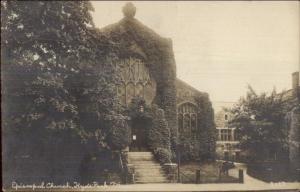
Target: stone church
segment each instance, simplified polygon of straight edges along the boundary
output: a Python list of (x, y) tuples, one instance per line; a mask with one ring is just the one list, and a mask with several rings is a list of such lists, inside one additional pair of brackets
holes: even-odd
[[(207, 93), (201, 92), (176, 77), (176, 66), (171, 39), (162, 37), (151, 29), (143, 24), (135, 18), (136, 10), (135, 6), (131, 3), (127, 3), (123, 8), (124, 18), (116, 23), (105, 27), (100, 31), (108, 36), (116, 44), (126, 50), (123, 57), (115, 64), (120, 78), (117, 88), (117, 94), (121, 104), (124, 106), (128, 106), (134, 97), (140, 97), (144, 99), (147, 105), (156, 104), (163, 109), (166, 120), (170, 129), (170, 134), (171, 144), (175, 145), (173, 139), (177, 140), (181, 136), (198, 140), (202, 130), (213, 129), (212, 127), (205, 127), (208, 115), (213, 127), (213, 114), (210, 101)], [(132, 138), (133, 142), (146, 143), (137, 141), (145, 139), (143, 130), (136, 133), (132, 132)], [(211, 111), (205, 112), (204, 108), (210, 108)], [(193, 145), (189, 147), (196, 149)], [(143, 129), (142, 126), (137, 129)]]
[[(56, 184), (63, 184), (69, 182), (76, 182), (87, 184), (95, 181), (101, 183), (108, 181), (108, 173), (113, 182), (128, 183), (127, 179), (123, 179), (124, 173), (130, 173), (130, 165), (135, 165), (136, 177), (134, 182), (147, 183), (168, 182), (168, 178), (163, 173), (162, 166), (165, 164), (176, 163), (179, 151), (182, 160), (192, 160), (213, 158), (215, 148), (213, 114), (211, 103), (207, 94), (199, 91), (176, 77), (176, 66), (171, 39), (162, 37), (140, 22), (135, 17), (136, 8), (130, 3), (123, 7), (124, 18), (116, 23), (99, 30), (91, 29), (93, 34), (99, 32), (94, 38), (105, 36), (117, 49), (111, 52), (101, 49), (109, 59), (110, 55), (116, 55), (112, 63), (106, 64), (116, 69), (113, 74), (117, 76), (115, 84), (111, 87), (115, 88), (116, 98), (119, 102), (116, 106), (122, 108), (129, 109), (135, 98), (141, 98), (145, 106), (141, 106), (140, 113), (151, 107), (153, 120), (157, 126), (146, 127), (147, 120), (143, 115), (127, 118), (128, 116), (122, 114), (122, 117), (130, 122), (124, 126), (116, 126), (108, 131), (107, 140), (122, 144), (122, 148), (107, 148), (99, 150), (99, 145), (93, 140), (83, 144), (78, 136), (66, 131), (60, 135), (55, 132), (49, 139), (49, 145), (37, 145), (45, 140), (39, 138), (37, 144), (31, 145), (31, 139), (25, 138), (29, 141), (28, 150), (20, 151), (17, 156), (6, 161), (9, 165), (4, 178), (6, 185), (10, 185), (14, 181), (26, 183), (33, 183), (52, 182)], [(80, 100), (80, 104), (84, 112), (93, 110), (94, 102), (90, 105)], [(82, 117), (81, 121), (93, 126), (93, 120), (89, 119), (89, 112), (86, 119)], [(109, 137), (115, 132), (111, 130), (121, 130), (116, 137)], [(147, 160), (147, 169), (138, 165)], [(38, 146), (41, 153), (36, 153), (34, 146)], [(27, 155), (34, 149), (34, 156)], [(123, 152), (123, 142), (126, 146)], [(150, 130), (153, 136), (149, 137)], [(14, 146), (14, 143), (7, 146)], [(30, 137), (34, 138), (30, 133)]]

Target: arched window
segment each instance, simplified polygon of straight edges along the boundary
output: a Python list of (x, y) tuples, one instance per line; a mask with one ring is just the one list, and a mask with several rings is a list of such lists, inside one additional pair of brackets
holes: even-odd
[(178, 128), (179, 132), (182, 132), (183, 130), (183, 114), (182, 113), (178, 113)]
[(126, 103), (126, 91), (125, 91), (126, 89), (124, 84), (123, 83), (121, 84), (117, 87), (117, 93), (120, 100), (120, 103), (123, 105), (127, 104)]
[(135, 87), (135, 96), (142, 97), (143, 98), (144, 97), (144, 93), (142, 92), (144, 92), (144, 88), (142, 84), (143, 83), (138, 83)]
[(130, 103), (132, 99), (134, 96), (135, 91), (134, 88), (134, 84), (132, 83), (128, 83), (126, 87), (126, 103)]
[(178, 108), (178, 115), (177, 113), (178, 119), (178, 125), (179, 133), (188, 133), (186, 134), (196, 133), (197, 131), (197, 108), (194, 104), (190, 103), (182, 103)]
[(151, 103), (155, 96), (155, 86), (154, 86), (149, 83), (147, 83), (144, 87), (144, 98), (147, 104), (151, 104)]
[(197, 120), (196, 116), (197, 118), (196, 114), (192, 113), (191, 116), (191, 129), (192, 133), (196, 133), (197, 129)]
[(184, 114), (183, 118), (184, 116), (183, 123), (183, 132), (188, 132), (186, 133), (190, 132), (190, 115), (188, 114)]
[(226, 121), (228, 120), (228, 116), (229, 115), (225, 114), (225, 117), (224, 117)]
[(116, 70), (117, 69), (120, 76), (121, 81), (124, 85), (118, 87), (117, 93), (122, 104), (127, 105), (130, 103), (133, 97), (138, 96), (144, 98), (147, 104), (151, 104), (151, 103), (155, 96), (156, 88), (156, 84), (154, 80), (150, 77), (149, 71), (142, 60), (135, 58), (129, 57), (131, 58), (123, 59), (125, 60), (120, 60), (116, 65)]

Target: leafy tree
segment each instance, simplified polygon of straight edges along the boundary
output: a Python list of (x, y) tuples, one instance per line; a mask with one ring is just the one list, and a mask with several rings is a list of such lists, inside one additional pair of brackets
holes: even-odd
[[(98, 151), (102, 149), (121, 148), (125, 145), (119, 146), (108, 143), (108, 136), (115, 132), (115, 127), (123, 127), (123, 133), (128, 128), (125, 119), (120, 113), (119, 104), (116, 99), (115, 88), (116, 78), (114, 66), (117, 56), (112, 52), (118, 52), (117, 48), (113, 47), (108, 38), (95, 29), (90, 12), (94, 9), (89, 1), (25, 1), (1, 1), (1, 57), (3, 108), (2, 118), (3, 120), (4, 156), (8, 159), (21, 153), (39, 157), (49, 146), (55, 151), (49, 156), (54, 157), (67, 154), (60, 153), (69, 142), (72, 135), (79, 141), (78, 137), (87, 144), (91, 151)], [(13, 165), (8, 167), (17, 167)]]
[(16, 127), (23, 130), (26, 127), (39, 128), (44, 127), (52, 129), (63, 129), (76, 128), (77, 107), (74, 102), (74, 98), (69, 92), (68, 88), (65, 84), (66, 79), (78, 72), (78, 61), (82, 60), (83, 49), (81, 45), (83, 44), (88, 30), (87, 25), (93, 25), (89, 11), (93, 9), (89, 2), (35, 2), (3, 1), (1, 4), (2, 19), (1, 32), (2, 59), (4, 104), (8, 107), (4, 107), (5, 118), (11, 127)]
[[(3, 110), (2, 117), (3, 121), (2, 125), (3, 129), (4, 147), (4, 163), (10, 163), (6, 167), (9, 174), (13, 174), (14, 168), (18, 166), (17, 157), (25, 155), (35, 159), (40, 158), (46, 158), (49, 162), (49, 175), (55, 175), (55, 162), (52, 157), (61, 156), (65, 146), (63, 143), (67, 144), (71, 143), (70, 137), (75, 133), (74, 130), (78, 129), (78, 108), (74, 95), (70, 94), (70, 87), (66, 84), (67, 80), (79, 72), (79, 65), (87, 52), (86, 47), (87, 42), (86, 40), (89, 30), (89, 26), (93, 25), (92, 19), (89, 12), (93, 9), (89, 2), (61, 2), (29, 1), (25, 2), (19, 1), (1, 1), (1, 55)], [(57, 146), (60, 142), (61, 146)], [(21, 174), (17, 172), (16, 175)]]
[(93, 27), (93, 22), (90, 13), (93, 9), (90, 2), (85, 1), (69, 2), (32, 2), (2, 1), (1, 6), (1, 14), (2, 23), (1, 28), (2, 62), (3, 76), (4, 110), (9, 127), (15, 127), (19, 129), (29, 128), (70, 129), (76, 129), (83, 139), (87, 135), (99, 135), (99, 128), (102, 128), (115, 118), (124, 119), (119, 113), (119, 106), (116, 98), (114, 85), (117, 81), (114, 68), (116, 55), (108, 53), (114, 52), (109, 40)]
[(258, 94), (249, 86), (247, 94), (245, 98), (241, 98), (238, 104), (229, 111), (233, 114), (233, 118), (230, 123), (230, 124), (238, 129), (241, 138), (241, 147), (249, 151), (254, 160), (265, 160), (269, 158), (276, 159), (285, 156), (284, 153), (287, 149), (288, 145), (288, 141), (287, 130), (284, 125), (284, 119), (286, 112), (284, 103), (281, 95), (277, 94), (275, 90), (270, 94), (264, 93)]

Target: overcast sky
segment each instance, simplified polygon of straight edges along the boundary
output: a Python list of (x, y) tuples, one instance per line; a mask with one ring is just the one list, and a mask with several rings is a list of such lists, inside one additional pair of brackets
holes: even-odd
[[(248, 83), (259, 92), (272, 90), (274, 86), (279, 91), (291, 89), (291, 73), (299, 70), (300, 63), (299, 50), (300, 43), (299, 34), (300, 13), (299, 2), (295, 1), (290, 2), (248, 1), (239, 2), (235, 1), (222, 2), (218, 1), (212, 2), (205, 1), (195, 2), (133, 2), (137, 9), (136, 18), (162, 36), (172, 38), (178, 77), (201, 91), (208, 92), (213, 101), (236, 101), (246, 93)], [(101, 28), (107, 25), (118, 22), (123, 16), (121, 9), (126, 2), (108, 2), (94, 1), (93, 5), (95, 10), (92, 14), (97, 27)]]

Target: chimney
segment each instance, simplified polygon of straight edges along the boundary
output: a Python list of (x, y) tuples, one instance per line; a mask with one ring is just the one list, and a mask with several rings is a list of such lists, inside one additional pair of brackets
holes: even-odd
[(299, 80), (300, 82), (299, 76), (299, 72), (295, 72), (293, 73), (292, 74), (292, 89), (294, 93), (295, 96), (297, 96), (299, 91), (299, 84), (300, 86)]
[(299, 86), (299, 72), (295, 72), (293, 73), (292, 74), (292, 88), (293, 90), (298, 88)]

